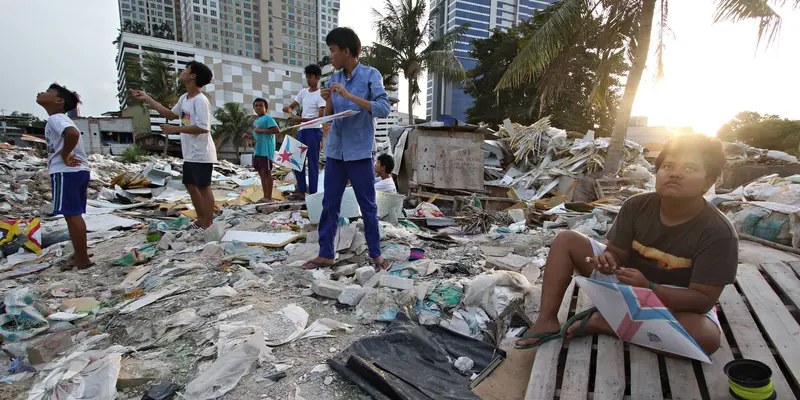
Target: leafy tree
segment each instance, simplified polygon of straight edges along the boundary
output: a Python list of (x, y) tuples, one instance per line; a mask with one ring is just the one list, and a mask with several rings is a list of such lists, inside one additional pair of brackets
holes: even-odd
[[(669, 34), (668, 21), (668, 0), (563, 0), (555, 4), (547, 21), (531, 36), (498, 85), (497, 90), (518, 86), (536, 79), (550, 76), (542, 83), (545, 93), (558, 93), (566, 90), (564, 60), (569, 58), (589, 40), (594, 41), (601, 59), (594, 69), (598, 72), (597, 85), (611, 74), (608, 61), (620, 55), (626, 56), (630, 61), (631, 66), (628, 72), (622, 99), (618, 109), (607, 158), (603, 172), (607, 175), (616, 174), (619, 168), (622, 151), (632, 108), (638, 87), (648, 59), (654, 15), (658, 26), (656, 51), (657, 77), (663, 75), (664, 38)], [(780, 29), (781, 19), (769, 3), (783, 5), (787, 0), (715, 0), (717, 7), (714, 22), (755, 19), (759, 21), (758, 39), (760, 45), (764, 39), (767, 45), (774, 41)], [(599, 33), (591, 37), (585, 36), (591, 29), (585, 28), (599, 17), (602, 21)], [(800, 0), (789, 0), (795, 8), (800, 7)], [(597, 97), (594, 89), (591, 98)]]
[(398, 90), (399, 76), (398, 70), (394, 68), (393, 61), (387, 53), (386, 55), (386, 49), (382, 47), (364, 47), (359, 58), (359, 62), (365, 65), (371, 66), (375, 68), (380, 72), (383, 79), (383, 83), (387, 92), (393, 92)]
[[(149, 35), (147, 27), (143, 24), (139, 22), (135, 22), (130, 20), (125, 20), (120, 28), (118, 28), (118, 35), (116, 39), (111, 43), (118, 46), (121, 41), (122, 32), (126, 32), (143, 35)], [(168, 29), (171, 31), (171, 28)]]
[(726, 123), (718, 130), (717, 135), (721, 140), (731, 142), (736, 141), (737, 137), (735, 131), (744, 126), (757, 123), (765, 120), (780, 119), (779, 115), (771, 114), (765, 114), (763, 117), (760, 113), (752, 111), (744, 111), (736, 114), (730, 121)]
[(214, 115), (219, 124), (212, 126), (212, 137), (214, 138), (216, 147), (218, 148), (225, 143), (230, 141), (236, 149), (237, 157), (240, 156), (240, 149), (246, 142), (247, 135), (252, 129), (252, 120), (245, 112), (238, 103), (231, 102), (223, 104), (223, 107), (217, 109)]
[(783, 151), (792, 154), (797, 154), (800, 141), (800, 121), (794, 120), (773, 118), (771, 119), (765, 119), (745, 125), (735, 130), (735, 134), (737, 139), (749, 145), (760, 148)]
[[(142, 57), (141, 77), (142, 89), (160, 104), (169, 105), (176, 104), (181, 94), (185, 92), (185, 88), (178, 84), (177, 74), (171, 62), (154, 53), (145, 52)], [(169, 139), (165, 137), (163, 155), (167, 155)]]
[(324, 55), (317, 63), (317, 65), (321, 68), (326, 66), (330, 64), (330, 58), (328, 55)]
[(422, 72), (426, 70), (450, 82), (460, 82), (466, 78), (466, 73), (453, 52), (453, 46), (465, 33), (468, 25), (458, 26), (436, 39), (432, 36), (437, 9), (426, 16), (426, 0), (398, 0), (397, 5), (391, 0), (385, 0), (385, 14), (373, 9), (378, 40), (374, 45), (374, 50), (392, 66), (391, 70), (402, 72), (408, 83), (408, 111), (411, 125), (413, 122), (413, 104), (418, 103), (421, 90), (419, 82)]
[(8, 115), (11, 117), (21, 118), (24, 122), (30, 126), (38, 128), (44, 128), (46, 121), (41, 119), (30, 113), (22, 113), (17, 111), (13, 111)]
[(170, 25), (164, 22), (158, 25), (154, 25), (152, 31), (154, 37), (166, 39), (170, 40), (174, 40), (174, 34), (172, 29)]
[(476, 66), (470, 71), (471, 83), (464, 91), (475, 99), (473, 107), (468, 110), (468, 122), (476, 123), (500, 124), (502, 120), (508, 117), (518, 123), (529, 124), (546, 115), (551, 115), (553, 125), (564, 129), (581, 132), (592, 129), (600, 136), (609, 136), (614, 122), (614, 115), (619, 99), (619, 91), (612, 89), (619, 86), (616, 76), (624, 71), (627, 66), (621, 56), (612, 59), (610, 68), (614, 73), (594, 95), (600, 95), (598, 101), (586, 102), (595, 86), (596, 74), (593, 68), (598, 62), (598, 54), (587, 45), (582, 51), (578, 51), (565, 61), (567, 90), (553, 94), (544, 93), (540, 80), (494, 92), (495, 88), (523, 45), (525, 38), (529, 37), (547, 21), (549, 10), (537, 14), (534, 18), (506, 31), (494, 30), (489, 38), (474, 41), (470, 56), (477, 60)]

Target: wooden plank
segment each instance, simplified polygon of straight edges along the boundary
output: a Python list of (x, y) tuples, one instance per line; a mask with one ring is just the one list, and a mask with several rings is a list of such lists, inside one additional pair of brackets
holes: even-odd
[(692, 361), (684, 358), (665, 357), (665, 361), (672, 400), (690, 400), (702, 398), (698, 384), (692, 364)]
[[(570, 340), (568, 347), (568, 352), (565, 364), (563, 377), (560, 394), (560, 399), (586, 399), (588, 395), (588, 388), (591, 360), (592, 341), (593, 335), (581, 337)], [(583, 290), (579, 291), (576, 309), (576, 313), (587, 309), (592, 306), (592, 302)]]
[(786, 365), (794, 382), (798, 384), (800, 377), (800, 332), (800, 326), (760, 273), (755, 265), (749, 264), (740, 264), (738, 270), (737, 281), (744, 294), (754, 311), (757, 318), (776, 349), (778, 354)]
[(794, 272), (788, 265), (781, 263), (767, 263), (761, 265), (767, 273), (779, 287), (785, 296), (789, 298), (792, 304), (796, 307), (800, 307), (800, 279), (798, 279)]
[[(527, 388), (526, 393), (525, 400), (539, 400), (550, 399), (554, 398), (559, 356), (562, 346), (562, 339), (556, 339), (540, 346), (536, 350), (536, 355)], [(560, 321), (566, 321), (568, 314), (573, 292), (575, 287), (575, 281), (573, 280), (568, 287), (558, 313), (558, 317)]]
[(703, 376), (705, 384), (710, 396), (710, 400), (726, 400), (730, 399), (728, 380), (723, 371), (723, 367), (734, 358), (727, 339), (724, 333), (721, 333), (721, 342), (720, 347), (715, 353), (710, 356), (712, 364), (702, 363)]
[(800, 261), (792, 261), (788, 263), (790, 264), (789, 265), (794, 271), (797, 276), (800, 276)]
[(776, 391), (780, 393), (792, 393), (788, 384), (769, 348), (757, 327), (742, 298), (733, 286), (728, 285), (720, 296), (719, 301), (741, 355), (743, 358), (757, 360), (769, 366), (773, 372), (772, 380)]
[(594, 390), (594, 400), (617, 400), (623, 397), (626, 385), (625, 377), (624, 346), (622, 341), (615, 337), (603, 335), (599, 335), (598, 340), (596, 368)]
[(659, 369), (658, 359), (656, 354), (644, 348), (632, 344), (629, 345), (630, 357), (631, 393), (631, 398), (639, 400), (658, 399), (663, 399)]

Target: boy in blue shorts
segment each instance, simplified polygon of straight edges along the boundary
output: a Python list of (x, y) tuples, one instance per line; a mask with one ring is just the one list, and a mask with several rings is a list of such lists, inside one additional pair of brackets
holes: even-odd
[(268, 102), (262, 98), (257, 98), (253, 103), (253, 108), (258, 117), (254, 123), (253, 136), (255, 140), (255, 147), (253, 159), (253, 167), (258, 173), (261, 179), (264, 197), (268, 201), (272, 201), (273, 183), (273, 179), (271, 173), (273, 166), (272, 162), (276, 149), (276, 141), (275, 136), (280, 130), (275, 120), (268, 113)]
[(48, 156), (48, 162), (53, 198), (53, 214), (64, 215), (74, 250), (73, 260), (61, 268), (65, 270), (76, 268), (83, 269), (93, 266), (88, 254), (86, 224), (82, 217), (86, 211), (87, 195), (90, 173), (86, 155), (82, 145), (81, 134), (74, 123), (65, 113), (75, 110), (80, 100), (76, 93), (54, 83), (44, 92), (38, 94), (37, 103), (43, 107), (49, 115), (45, 128)]

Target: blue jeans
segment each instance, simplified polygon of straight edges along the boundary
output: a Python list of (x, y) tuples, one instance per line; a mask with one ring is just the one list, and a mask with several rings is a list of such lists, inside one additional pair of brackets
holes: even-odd
[[(319, 155), (321, 142), (323, 134), (322, 129), (305, 129), (298, 132), (298, 140), (308, 147), (306, 156), (307, 166), (304, 165), (302, 170), (294, 172), (297, 182), (298, 193), (307, 193), (312, 194), (316, 193), (318, 188), (319, 166)], [(306, 183), (306, 169), (308, 172), (308, 187)]]
[(371, 258), (381, 257), (380, 244), (380, 237), (374, 181), (374, 166), (372, 158), (352, 161), (346, 161), (327, 158), (324, 180), (324, 195), (322, 205), (322, 211), (318, 228), (320, 248), (319, 257), (330, 259), (335, 258), (334, 242), (338, 228), (338, 223), (343, 195), (349, 178), (357, 200), (361, 211), (364, 224), (365, 236)]

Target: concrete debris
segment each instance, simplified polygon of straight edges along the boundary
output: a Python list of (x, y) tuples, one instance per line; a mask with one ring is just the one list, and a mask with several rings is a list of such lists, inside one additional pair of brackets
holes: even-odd
[(365, 293), (365, 289), (359, 285), (348, 285), (342, 290), (337, 299), (340, 303), (352, 306), (358, 305)]
[(414, 280), (395, 276), (385, 275), (387, 276), (382, 276), (379, 283), (381, 287), (385, 287), (397, 289), (402, 290), (407, 290), (413, 288), (414, 284)]
[(356, 281), (360, 284), (364, 285), (368, 281), (375, 275), (375, 269), (371, 266), (365, 266), (356, 269), (355, 271)]
[(27, 348), (27, 354), (28, 362), (32, 365), (46, 364), (54, 360), (58, 354), (70, 349), (73, 345), (72, 332), (66, 331), (57, 332), (35, 343), (29, 344)]
[(321, 280), (315, 280), (312, 284), (312, 289), (316, 295), (323, 297), (334, 299), (337, 299), (344, 289), (346, 285), (340, 282), (331, 280)]

